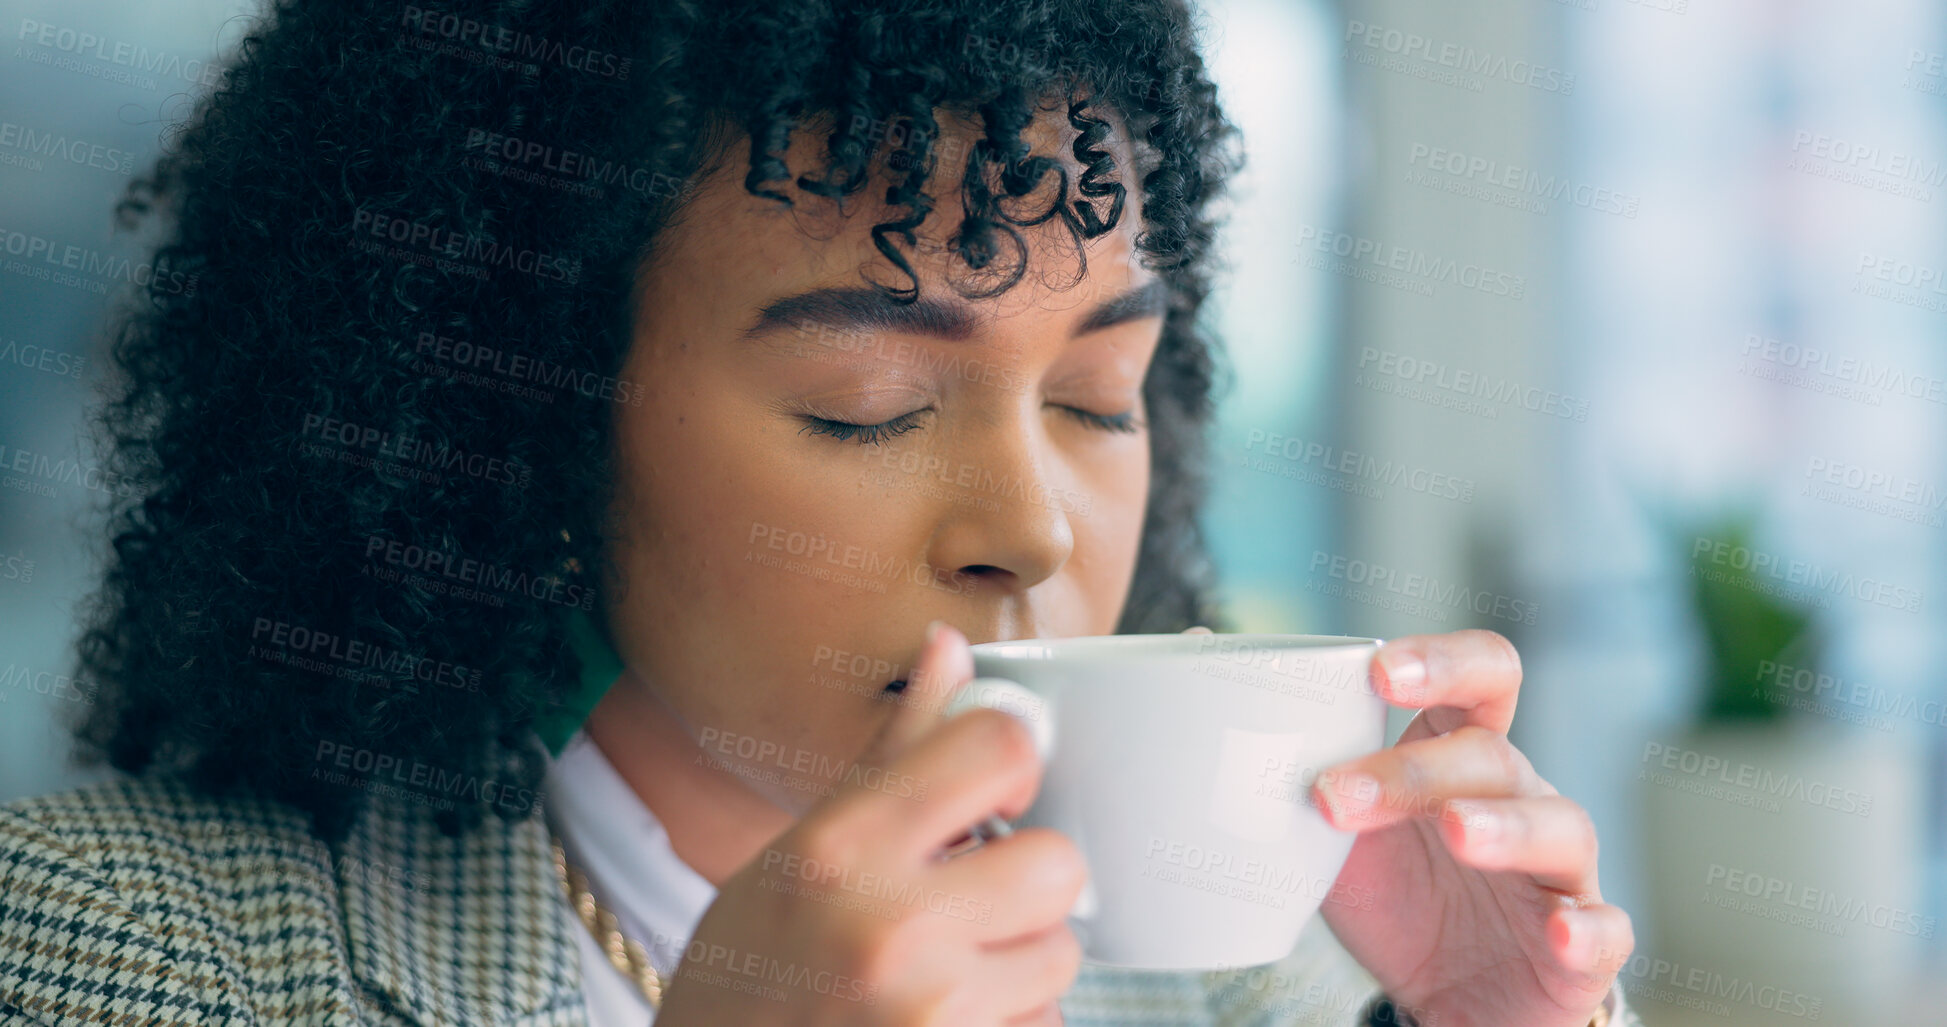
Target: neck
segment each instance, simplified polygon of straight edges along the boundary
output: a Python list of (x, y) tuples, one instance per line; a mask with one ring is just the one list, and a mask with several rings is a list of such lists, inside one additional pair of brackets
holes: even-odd
[(715, 760), (697, 760), (698, 747), (675, 715), (631, 672), (625, 672), (594, 709), (583, 728), (622, 778), (662, 824), (678, 857), (714, 886), (719, 887), (794, 822), (790, 813), (754, 792)]

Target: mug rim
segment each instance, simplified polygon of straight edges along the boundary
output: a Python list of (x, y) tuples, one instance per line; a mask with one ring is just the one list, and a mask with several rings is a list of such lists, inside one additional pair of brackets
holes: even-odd
[(1189, 635), (1181, 633), (1146, 633), (1028, 638), (982, 642), (969, 647), (974, 656), (1017, 661), (1038, 661), (1054, 659), (1061, 656), (1120, 659), (1153, 659), (1166, 656), (1206, 657), (1212, 654), (1204, 647), (1164, 649), (1160, 644), (1129, 644), (1170, 642), (1175, 647), (1191, 640), (1220, 639), (1270, 652), (1317, 652), (1380, 647), (1385, 639), (1354, 636), (1255, 632)]

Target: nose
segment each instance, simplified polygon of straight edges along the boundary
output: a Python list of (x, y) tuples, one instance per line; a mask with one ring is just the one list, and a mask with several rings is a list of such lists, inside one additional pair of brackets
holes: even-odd
[(1031, 415), (1020, 421), (1009, 418), (978, 433), (956, 458), (954, 486), (939, 490), (937, 527), (931, 545), (930, 561), (935, 567), (954, 570), (976, 582), (990, 581), (1005, 589), (1023, 591), (1052, 577), (1073, 554), (1077, 540), (1064, 503), (1059, 461), (1051, 459), (1042, 445), (1041, 430)]

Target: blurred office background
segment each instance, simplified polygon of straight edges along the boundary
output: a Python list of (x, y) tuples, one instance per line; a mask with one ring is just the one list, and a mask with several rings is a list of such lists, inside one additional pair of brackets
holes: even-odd
[[(1941, 1023), (1947, 880), (1947, 674), (1947, 444), (1947, 17), (1922, 0), (1823, 4), (1802, 0), (1214, 0), (1205, 6), (1208, 52), (1249, 150), (1212, 323), (1229, 342), (1232, 387), (1213, 446), (1218, 486), (1208, 519), (1239, 628), (1395, 635), (1488, 626), (1515, 640), (1527, 672), (1514, 738), (1553, 784), (1591, 809), (1601, 833), (1604, 893), (1635, 916), (1639, 947), (1622, 980), (1650, 1024)], [(15, 473), (0, 494), (0, 801), (75, 783), (59, 722), (87, 697), (88, 683), (67, 681), (73, 614), (97, 549), (87, 512), (107, 485), (91, 479), (81, 412), (105, 369), (99, 325), (118, 284), (113, 273), (40, 280), (7, 263), (0, 281), (0, 463), (71, 460), (83, 472), (56, 480)], [(0, 0), (9, 39), (0, 67), (0, 260), (36, 239), (141, 261), (139, 241), (110, 233), (110, 204), (200, 87), (203, 63), (239, 34), (243, 0)], [(62, 48), (83, 34), (165, 55), (149, 72)], [(62, 158), (33, 152), (25, 131), (67, 139)]]
[(1223, 478), (1209, 518), (1244, 626), (1392, 635), (1488, 626), (1515, 640), (1527, 675), (1513, 737), (1552, 783), (1590, 809), (1601, 832), (1604, 894), (1633, 913), (1639, 944), (1622, 980), (1650, 1024), (1942, 1022), (1943, 770), (1947, 765), (1943, 519), (1947, 512), (1947, 28), (1940, 5), (1904, 0), (1838, 5), (1767, 0), (1500, 0), (1462, 4), (1236, 0), (1211, 8), (1216, 67), (1252, 147), (1222, 318), (1239, 380), (1216, 446)]

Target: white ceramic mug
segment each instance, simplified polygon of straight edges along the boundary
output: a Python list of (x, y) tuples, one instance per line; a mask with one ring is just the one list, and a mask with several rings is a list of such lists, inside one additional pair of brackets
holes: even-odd
[(956, 692), (948, 713), (980, 705), (1013, 713), (1033, 728), (1046, 765), (1037, 800), (1018, 824), (1053, 827), (1073, 839), (1086, 859), (1091, 880), (1069, 916), (1089, 961), (1132, 968), (1205, 969), (1265, 964), (1289, 955), (1303, 926), (1325, 900), (1360, 902), (1334, 886), (1355, 837), (1331, 827), (1311, 804), (1310, 789), (1320, 771), (1384, 746), (1387, 704), (1371, 690), (1367, 670), (1381, 640), (1338, 636), (1205, 634), (1108, 636), (985, 643), (971, 647), (977, 676)]

